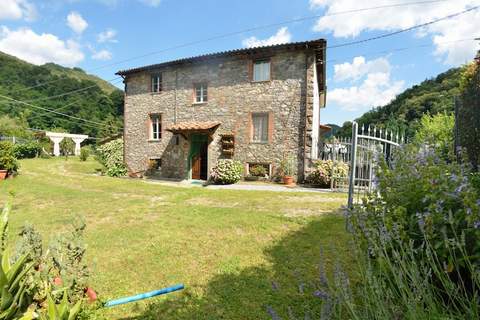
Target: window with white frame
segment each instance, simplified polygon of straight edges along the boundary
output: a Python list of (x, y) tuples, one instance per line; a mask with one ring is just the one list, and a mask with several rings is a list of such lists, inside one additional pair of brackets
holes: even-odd
[(151, 87), (151, 92), (156, 93), (158, 93), (162, 91), (162, 74), (160, 73), (158, 74), (152, 75), (151, 79), (152, 89)]
[(253, 62), (253, 78), (252, 80), (256, 82), (265, 81), (270, 81), (271, 65), (269, 60), (258, 60)]
[(153, 140), (157, 140), (161, 139), (161, 132), (162, 128), (161, 119), (161, 114), (150, 114), (151, 130), (151, 139)]
[(267, 113), (253, 113), (252, 116), (252, 142), (261, 143), (267, 143), (268, 141), (268, 130), (269, 114)]
[(194, 85), (195, 95), (195, 103), (203, 103), (207, 102), (208, 98), (208, 93), (207, 84), (205, 83), (198, 83)]

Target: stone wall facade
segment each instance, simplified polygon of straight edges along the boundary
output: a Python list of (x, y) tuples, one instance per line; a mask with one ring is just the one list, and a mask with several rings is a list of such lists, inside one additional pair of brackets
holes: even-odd
[[(189, 158), (190, 142), (187, 136), (175, 135), (165, 129), (176, 123), (195, 121), (197, 122), (218, 121), (222, 124), (209, 138), (208, 153), (208, 172), (216, 164), (218, 159), (231, 157), (222, 155), (220, 139), (222, 134), (233, 134), (235, 138), (235, 151), (232, 158), (245, 164), (252, 163), (260, 163), (269, 164), (273, 174), (277, 173), (281, 159), (289, 155), (295, 163), (298, 180), (302, 180), (310, 162), (311, 138), (312, 124), (312, 120), (314, 79), (312, 70), (315, 66), (316, 54), (314, 50), (305, 49), (301, 50), (280, 50), (269, 56), (271, 63), (271, 80), (263, 82), (251, 82), (252, 57), (248, 55), (218, 57), (185, 63), (179, 63), (132, 73), (125, 76), (126, 91), (124, 121), (125, 161), (131, 173), (142, 174), (147, 168), (150, 159), (161, 159), (161, 176), (169, 178), (186, 179), (190, 178)], [(251, 143), (251, 113), (269, 113), (269, 143)], [(150, 125), (149, 120), (152, 113), (161, 114), (162, 136), (161, 140), (149, 140)], [(195, 83), (208, 83), (208, 103), (194, 104), (194, 87)], [(162, 74), (162, 91), (158, 93), (151, 93), (151, 74)]]

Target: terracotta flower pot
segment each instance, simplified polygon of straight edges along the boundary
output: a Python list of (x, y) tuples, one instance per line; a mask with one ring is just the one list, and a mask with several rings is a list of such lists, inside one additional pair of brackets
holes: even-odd
[(283, 183), (288, 186), (288, 185), (292, 185), (294, 184), (293, 181), (293, 177), (291, 176), (284, 176), (283, 179)]
[(6, 170), (0, 170), (0, 180), (2, 180), (6, 179), (7, 175), (8, 175), (8, 171)]

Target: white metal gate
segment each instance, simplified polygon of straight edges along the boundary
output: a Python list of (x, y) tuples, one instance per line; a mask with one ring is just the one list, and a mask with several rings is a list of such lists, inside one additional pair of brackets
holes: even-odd
[(359, 203), (368, 193), (373, 191), (376, 183), (375, 178), (375, 172), (380, 160), (384, 159), (389, 165), (393, 159), (395, 153), (395, 149), (404, 142), (404, 136), (392, 131), (379, 129), (369, 126), (368, 127), (362, 126), (359, 130), (357, 122), (353, 122), (352, 127), (352, 138), (350, 144), (350, 159), (348, 185), (348, 207), (351, 208), (355, 203)]

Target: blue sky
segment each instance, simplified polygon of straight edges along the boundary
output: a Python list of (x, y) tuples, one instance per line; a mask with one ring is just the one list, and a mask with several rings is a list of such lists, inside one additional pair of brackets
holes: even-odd
[[(362, 39), (405, 28), (436, 19), (479, 5), (480, 0), (447, 0), (421, 4), (384, 7), (416, 1), (392, 0), (359, 1), (353, 0), (233, 0), (229, 1), (213, 0), (196, 1), (178, 0), (0, 0), (0, 50), (36, 64), (54, 62), (67, 66), (78, 66), (107, 80), (114, 79), (116, 70), (205, 53), (256, 45), (325, 38), (330, 45)], [(340, 123), (357, 117), (374, 106), (385, 104), (404, 89), (450, 68), (470, 61), (478, 47), (478, 42), (471, 39), (480, 36), (480, 9), (467, 14), (411, 32), (358, 45), (327, 50), (327, 107), (322, 113), (322, 123)], [(171, 50), (126, 62), (121, 61), (174, 46), (226, 33), (314, 15), (321, 17), (300, 22), (258, 30), (179, 49)], [(348, 10), (377, 7), (381, 8), (345, 14), (332, 14)], [(400, 48), (409, 48), (408, 50), (394, 51)]]

